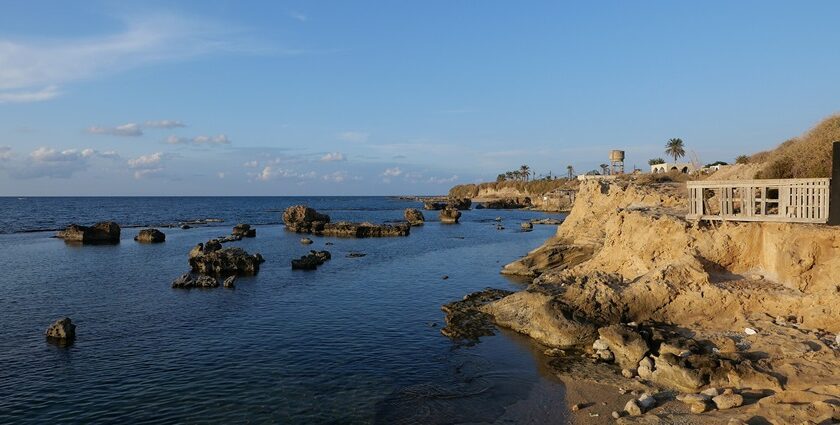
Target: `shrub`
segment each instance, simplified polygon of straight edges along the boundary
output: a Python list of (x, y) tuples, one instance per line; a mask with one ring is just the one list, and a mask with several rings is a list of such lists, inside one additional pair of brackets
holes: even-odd
[(831, 172), (832, 150), (833, 142), (840, 141), (840, 115), (835, 115), (825, 119), (802, 136), (786, 141), (774, 150), (756, 154), (749, 158), (749, 163), (764, 163), (756, 174), (755, 178), (775, 179), (780, 178), (807, 178), (830, 177)]

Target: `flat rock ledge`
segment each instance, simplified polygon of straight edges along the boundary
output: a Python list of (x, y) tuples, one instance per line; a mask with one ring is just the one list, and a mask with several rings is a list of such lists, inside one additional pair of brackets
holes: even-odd
[(316, 270), (318, 266), (322, 265), (327, 261), (331, 259), (331, 255), (329, 251), (318, 251), (312, 250), (309, 254), (305, 255), (298, 259), (291, 260), (291, 266), (293, 270)]
[(58, 232), (56, 236), (66, 242), (95, 245), (98, 244), (119, 244), (121, 231), (120, 226), (116, 223), (112, 221), (98, 222), (92, 226), (85, 226), (74, 224), (69, 225), (66, 229)]
[(344, 221), (331, 223), (328, 215), (319, 213), (314, 209), (301, 204), (287, 208), (284, 212), (283, 220), (287, 230), (292, 232), (313, 234), (323, 236), (328, 236), (358, 238), (377, 237), (409, 236), (411, 224), (403, 223), (391, 225), (387, 224), (377, 224), (366, 222), (361, 223)]

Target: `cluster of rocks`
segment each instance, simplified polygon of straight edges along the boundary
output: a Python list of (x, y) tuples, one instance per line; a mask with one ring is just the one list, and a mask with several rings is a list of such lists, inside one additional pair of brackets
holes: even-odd
[(531, 198), (527, 197), (522, 198), (511, 198), (497, 199), (482, 203), (482, 208), (493, 209), (517, 209), (528, 208), (532, 206)]
[(141, 243), (160, 243), (165, 242), (165, 234), (159, 230), (153, 228), (149, 228), (140, 230), (137, 236), (135, 236), (134, 240)]
[(238, 224), (233, 227), (232, 232), (232, 236), (239, 237), (252, 238), (256, 236), (256, 229), (252, 228), (249, 224)]
[(67, 317), (59, 319), (49, 326), (45, 333), (48, 342), (60, 346), (65, 347), (70, 345), (74, 342), (76, 335), (75, 333), (76, 325), (72, 323), (71, 319)]
[(559, 225), (563, 223), (563, 219), (546, 218), (542, 218), (544, 219), (532, 219), (531, 218), (530, 223), (534, 225)]
[(424, 201), (424, 210), (442, 210), (446, 208), (452, 208), (458, 210), (469, 210), (472, 204), (471, 199), (467, 198), (448, 198), (444, 200), (430, 200)]
[(299, 258), (291, 261), (292, 270), (315, 270), (319, 266), (331, 259), (331, 255), (329, 251), (318, 251), (312, 250), (310, 253)]
[(521, 229), (524, 231), (529, 231), (533, 230), (533, 224), (530, 222), (522, 222), (520, 225)]
[(722, 390), (712, 387), (696, 393), (679, 394), (676, 398), (687, 405), (692, 413), (702, 413), (715, 408), (719, 410), (725, 410), (738, 407), (744, 404), (744, 397), (731, 388)]
[(374, 237), (407, 236), (410, 232), (410, 223), (401, 223), (392, 225), (386, 224), (375, 224), (366, 222), (360, 223), (346, 221), (331, 223), (328, 215), (319, 213), (315, 210), (304, 205), (296, 205), (286, 209), (283, 214), (283, 220), (287, 230), (299, 233), (306, 233), (329, 236), (363, 238)]
[(444, 209), (440, 210), (439, 217), (441, 223), (448, 224), (453, 224), (458, 223), (460, 218), (462, 214), (458, 209), (446, 206)]
[(119, 244), (121, 231), (119, 224), (112, 221), (98, 222), (92, 226), (85, 226), (74, 224), (69, 225), (66, 229), (58, 232), (57, 237), (68, 242), (86, 244)]
[(404, 219), (408, 222), (410, 226), (419, 226), (424, 224), (425, 220), (423, 213), (419, 210), (415, 208), (407, 208), (404, 212)]
[(217, 240), (213, 239), (204, 243), (197, 244), (189, 253), (189, 262), (192, 272), (204, 275), (215, 276), (244, 275), (255, 275), (259, 270), (260, 264), (265, 261), (259, 253), (252, 255), (240, 248), (233, 247), (223, 248), (221, 243)]
[(211, 276), (191, 273), (185, 273), (174, 281), (173, 280), (172, 287), (175, 288), (184, 289), (203, 288), (207, 289), (212, 288), (216, 288), (220, 286), (220, 284), (226, 288), (234, 288), (237, 277), (236, 275), (231, 275), (224, 278), (219, 278)]

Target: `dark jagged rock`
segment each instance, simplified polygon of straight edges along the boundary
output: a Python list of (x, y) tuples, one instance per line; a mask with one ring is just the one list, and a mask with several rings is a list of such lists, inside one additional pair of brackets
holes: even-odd
[(469, 198), (438, 198), (434, 199), (429, 199), (424, 202), (424, 210), (442, 210), (449, 207), (459, 210), (469, 210), (471, 206), (472, 202)]
[(458, 222), (461, 216), (461, 212), (456, 209), (448, 207), (440, 211), (439, 217), (441, 222), (447, 224), (453, 224)]
[(407, 208), (404, 213), (404, 217), (407, 222), (412, 226), (416, 226), (423, 225), (425, 220), (423, 213), (419, 210), (415, 208)]
[(442, 311), (446, 314), (445, 321), (446, 325), (441, 330), (441, 334), (456, 340), (463, 340), (475, 342), (482, 336), (489, 336), (494, 335), (494, 325), (490, 315), (481, 311), (480, 307), (486, 304), (503, 298), (511, 294), (511, 291), (488, 288), (484, 290), (469, 294), (462, 300), (446, 304), (441, 307)]
[(470, 198), (450, 198), (447, 202), (447, 206), (454, 208), (458, 210), (469, 210), (471, 206), (472, 202)]
[(307, 233), (326, 236), (349, 237), (360, 238), (373, 237), (406, 236), (410, 233), (410, 225), (406, 223), (390, 225), (386, 224), (360, 223), (343, 221), (331, 224), (329, 215), (321, 214), (311, 208), (301, 205), (288, 207), (284, 212), (283, 219), (287, 230), (299, 233)]
[(531, 199), (527, 197), (523, 198), (516, 198), (500, 199), (489, 201), (484, 203), (484, 207), (490, 209), (519, 209), (531, 207)]
[(91, 227), (72, 224), (62, 231), (58, 232), (57, 237), (63, 239), (67, 242), (72, 242), (84, 244), (118, 244), (120, 241), (120, 236), (121, 230), (119, 224), (111, 221), (97, 223)]
[(143, 243), (160, 243), (165, 241), (165, 234), (159, 230), (149, 228), (151, 229), (142, 229), (134, 239), (135, 241)]
[(360, 258), (366, 256), (366, 254), (361, 252), (351, 252), (346, 255), (347, 258)]
[(235, 288), (235, 282), (237, 278), (234, 274), (224, 279), (223, 284), (224, 288)]
[(256, 236), (256, 229), (251, 228), (250, 224), (238, 224), (233, 227), (232, 234), (233, 236), (246, 237), (250, 238)]
[(48, 341), (49, 342), (61, 346), (67, 346), (73, 343), (75, 339), (75, 333), (76, 325), (72, 323), (71, 318), (65, 317), (56, 321), (46, 330), (45, 335)]
[(533, 229), (533, 224), (529, 222), (522, 222), (520, 226), (522, 230), (527, 231), (529, 231)]
[(194, 273), (216, 276), (243, 275), (253, 275), (258, 272), (260, 263), (263, 262), (262, 256), (258, 254), (251, 255), (242, 249), (233, 247), (223, 248), (220, 242), (216, 240), (211, 240), (203, 244), (199, 244), (190, 251), (189, 258), (189, 262), (191, 269)]
[(219, 281), (215, 277), (204, 275), (194, 275), (190, 273), (186, 273), (175, 280), (172, 284), (172, 288), (186, 289), (199, 288), (215, 288), (219, 286)]
[(327, 251), (317, 251), (313, 250), (308, 254), (303, 256), (299, 259), (292, 260), (291, 265), (293, 270), (314, 270), (325, 262), (331, 259), (331, 254)]

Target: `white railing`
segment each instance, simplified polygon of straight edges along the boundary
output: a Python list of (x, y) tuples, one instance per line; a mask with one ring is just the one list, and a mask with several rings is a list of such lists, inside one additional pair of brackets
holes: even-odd
[(827, 223), (829, 214), (829, 196), (830, 178), (825, 178), (805, 179), (706, 181), (693, 181), (687, 183), (689, 194), (689, 208), (688, 219), (699, 220), (773, 221), (780, 222)]

